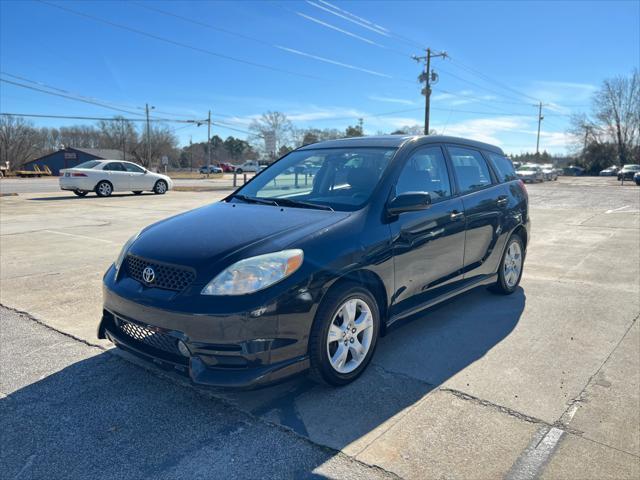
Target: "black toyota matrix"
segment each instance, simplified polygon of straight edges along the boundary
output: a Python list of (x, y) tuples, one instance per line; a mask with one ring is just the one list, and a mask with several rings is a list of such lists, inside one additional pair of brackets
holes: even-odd
[(224, 387), (253, 387), (278, 381), (306, 370), (317, 380), (339, 386), (355, 380), (369, 364), (378, 339), (393, 323), (477, 286), (489, 286), (495, 293), (512, 294), (520, 282), (529, 235), (528, 199), (526, 189), (500, 148), (459, 138), (435, 136), (383, 136), (335, 140), (304, 146), (282, 157), (224, 200), (154, 223), (130, 239), (104, 277), (104, 308), (98, 336), (109, 339), (118, 347), (188, 376), (196, 383)]

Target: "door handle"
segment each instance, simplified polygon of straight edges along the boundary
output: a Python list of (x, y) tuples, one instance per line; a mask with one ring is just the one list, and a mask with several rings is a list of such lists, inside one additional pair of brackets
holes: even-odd
[(450, 217), (451, 221), (456, 221), (461, 219), (464, 217), (464, 213), (462, 212), (458, 212), (457, 210), (453, 210), (455, 211), (451, 212)]
[(508, 202), (508, 197), (504, 195), (500, 195), (502, 196), (499, 196), (496, 202), (497, 205), (501, 207), (504, 206), (506, 206)]

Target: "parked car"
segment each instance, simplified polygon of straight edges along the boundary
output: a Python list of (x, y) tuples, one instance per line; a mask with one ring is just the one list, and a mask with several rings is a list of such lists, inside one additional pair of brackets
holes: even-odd
[(583, 176), (585, 171), (585, 169), (581, 167), (577, 166), (571, 166), (563, 168), (563, 171), (564, 175), (569, 176)]
[(218, 163), (219, 167), (221, 168), (223, 172), (227, 173), (230, 172), (234, 172), (236, 167), (233, 165), (229, 163)]
[(636, 184), (636, 185), (640, 186), (640, 172), (638, 172), (634, 174), (634, 178), (633, 179)]
[(516, 172), (518, 177), (525, 183), (530, 182), (543, 182), (545, 178), (544, 174), (541, 167), (537, 165), (528, 164), (520, 166)]
[(622, 180), (623, 178), (626, 180), (633, 180), (635, 173), (640, 172), (640, 165), (634, 164), (628, 164), (624, 165), (617, 175), (618, 180)]
[(204, 174), (218, 174), (223, 173), (223, 171), (220, 167), (212, 165), (207, 165), (200, 167), (199, 172), (199, 173)]
[(242, 164), (236, 167), (235, 171), (238, 173), (249, 172), (257, 172), (261, 170), (260, 166), (258, 162), (253, 160), (250, 160), (246, 161)]
[(544, 177), (545, 180), (550, 181), (556, 181), (558, 177), (557, 170), (550, 164), (545, 164), (541, 166)]
[(617, 176), (619, 169), (617, 166), (611, 166), (599, 172), (599, 176)]
[[(391, 325), (422, 310), (475, 287), (488, 286), (499, 294), (511, 294), (518, 288), (529, 239), (528, 192), (500, 148), (483, 143), (450, 137), (393, 135), (335, 140), (304, 146), (284, 156), (256, 178), (221, 201), (150, 225), (128, 241), (103, 278), (104, 308), (98, 336), (145, 359), (189, 377), (194, 383), (226, 387), (252, 387), (278, 381), (308, 369), (314, 379), (333, 385), (344, 385), (356, 379), (369, 364), (378, 340)], [(312, 156), (322, 165), (313, 183), (293, 185), (287, 170), (303, 164)]]
[(105, 197), (109, 196), (114, 192), (131, 191), (135, 194), (140, 194), (144, 191), (152, 191), (157, 194), (164, 194), (173, 187), (173, 182), (168, 176), (152, 172), (141, 166), (131, 162), (115, 160), (92, 160), (80, 164), (72, 168), (60, 170), (59, 184), (61, 189), (71, 191), (78, 196), (83, 197), (93, 190), (98, 196)]

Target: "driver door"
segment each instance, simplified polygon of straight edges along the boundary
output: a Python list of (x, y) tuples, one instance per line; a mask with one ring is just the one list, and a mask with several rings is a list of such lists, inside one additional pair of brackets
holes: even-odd
[(146, 170), (135, 164), (127, 162), (122, 162), (123, 165), (129, 177), (129, 188), (133, 191), (141, 191), (153, 189), (154, 180), (151, 176), (147, 174)]
[(429, 192), (433, 204), (425, 210), (401, 213), (390, 225), (394, 260), (396, 290), (392, 307), (392, 315), (403, 315), (419, 309), (436, 297), (455, 287), (462, 276), (465, 242), (465, 226), (463, 205), (461, 199), (453, 196), (454, 190), (447, 162), (440, 146), (420, 146), (410, 154), (397, 181), (395, 194), (414, 192)]

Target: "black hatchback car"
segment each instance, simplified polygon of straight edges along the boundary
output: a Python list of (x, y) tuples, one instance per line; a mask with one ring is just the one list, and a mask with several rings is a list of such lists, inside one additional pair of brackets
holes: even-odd
[(252, 387), (268, 384), (307, 370), (317, 380), (338, 386), (352, 381), (364, 371), (374, 353), (377, 340), (394, 322), (483, 284), (498, 293), (511, 294), (519, 285), (529, 236), (528, 196), (510, 161), (494, 146), (458, 138), (434, 136), (383, 136), (336, 140), (304, 146), (280, 159), (222, 201), (169, 218), (146, 228), (127, 242), (104, 278), (104, 308), (98, 336), (163, 367), (189, 376), (194, 383), (225, 387)]

